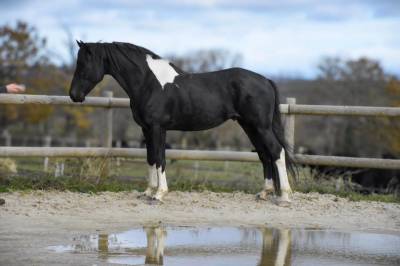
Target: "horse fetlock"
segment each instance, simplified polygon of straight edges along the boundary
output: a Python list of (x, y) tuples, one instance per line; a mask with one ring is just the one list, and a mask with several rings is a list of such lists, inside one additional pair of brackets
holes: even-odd
[(286, 194), (290, 196), (291, 194), (292, 196), (292, 192), (291, 188), (287, 188), (289, 189), (281, 189), (281, 194)]

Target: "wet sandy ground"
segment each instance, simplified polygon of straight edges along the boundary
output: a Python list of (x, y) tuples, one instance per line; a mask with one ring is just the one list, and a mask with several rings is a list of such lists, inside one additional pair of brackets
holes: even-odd
[(84, 234), (119, 231), (141, 226), (161, 224), (165, 225), (216, 226), (268, 226), (282, 228), (322, 228), (331, 229), (400, 233), (400, 204), (373, 202), (353, 202), (331, 195), (293, 193), (293, 202), (288, 208), (275, 205), (272, 201), (256, 201), (254, 195), (241, 193), (183, 192), (170, 192), (162, 204), (154, 205), (143, 199), (138, 199), (139, 192), (102, 193), (94, 195), (68, 192), (37, 191), (29, 192), (0, 193), (0, 198), (5, 199), (6, 203), (0, 207), (0, 265), (86, 265), (98, 263), (97, 256), (89, 254), (83, 258), (72, 254), (60, 254), (49, 251), (45, 248), (52, 245), (67, 244), (72, 241), (73, 236)]

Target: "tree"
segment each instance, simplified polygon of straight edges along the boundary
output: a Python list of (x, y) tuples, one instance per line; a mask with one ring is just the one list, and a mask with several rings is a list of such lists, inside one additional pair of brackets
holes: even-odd
[[(75, 62), (73, 57), (68, 66), (58, 66), (52, 63), (49, 56), (49, 52), (46, 47), (46, 39), (39, 36), (38, 30), (24, 22), (18, 21), (14, 26), (6, 25), (0, 27), (0, 84), (5, 84), (14, 82), (26, 84), (29, 94), (62, 95), (67, 95), (74, 67)], [(7, 129), (12, 125), (11, 129), (18, 138), (19, 132), (25, 136), (39, 133), (43, 134), (52, 134), (73, 136), (76, 132), (83, 134), (87, 133), (91, 124), (89, 117), (90, 109), (65, 107), (63, 108), (50, 106), (24, 105), (5, 105), (1, 107), (0, 120), (1, 129)], [(71, 57), (73, 52), (71, 49)]]
[[(48, 66), (49, 62), (48, 58), (44, 55), (44, 49), (46, 44), (46, 40), (38, 35), (37, 30), (24, 22), (18, 21), (14, 27), (7, 25), (0, 27), (0, 84), (6, 84), (12, 82), (22, 83), (27, 84), (30, 90), (35, 91), (45, 90), (49, 88), (49, 83), (46, 77), (43, 76), (43, 67)], [(15, 106), (5, 106), (0, 116), (1, 125), (5, 127), (16, 121), (32, 122), (35, 123), (44, 120), (50, 115), (53, 108), (49, 107), (34, 108), (30, 106), (23, 108)], [(35, 79), (35, 83), (31, 82)]]
[(166, 56), (179, 67), (188, 72), (193, 72), (193, 73), (213, 71), (219, 70), (235, 66), (240, 66), (242, 63), (242, 57), (240, 54), (232, 53), (226, 50), (220, 49), (214, 49), (210, 50), (202, 50), (191, 52), (183, 56), (172, 55)]
[[(319, 104), (351, 105), (368, 106), (389, 106), (389, 97), (385, 88), (388, 82), (388, 76), (378, 61), (368, 58), (362, 57), (357, 59), (344, 60), (339, 58), (326, 58), (322, 60), (318, 67), (319, 71), (318, 81), (317, 85), (321, 93), (321, 98)], [(331, 118), (325, 122), (327, 131), (330, 132), (332, 137), (335, 137), (331, 153), (352, 156), (379, 156), (383, 153), (382, 136), (377, 129), (382, 126), (382, 120), (377, 118), (355, 117), (348, 117), (346, 118)]]

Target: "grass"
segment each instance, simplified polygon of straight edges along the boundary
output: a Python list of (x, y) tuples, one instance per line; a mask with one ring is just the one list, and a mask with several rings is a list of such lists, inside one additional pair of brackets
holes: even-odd
[(370, 201), (391, 202), (400, 203), (400, 196), (392, 194), (366, 194), (360, 193), (361, 186), (352, 182), (351, 181), (351, 172), (339, 172), (327, 174), (322, 174), (308, 167), (299, 168), (299, 175), (296, 182), (291, 181), (294, 190), (304, 193), (316, 192), (322, 194), (331, 194), (348, 199), (352, 201)]
[[(117, 166), (117, 159), (50, 159), (49, 172), (43, 172), (43, 159), (22, 158), (15, 161), (18, 167), (18, 173), (5, 173), (0, 171), (0, 192), (5, 192), (19, 190), (41, 190), (54, 189), (63, 191), (67, 190), (79, 192), (94, 193), (105, 191), (111, 191), (116, 192), (134, 190), (142, 191), (146, 188), (147, 165), (144, 160), (120, 159)], [(202, 191), (207, 190), (217, 192), (225, 192), (242, 191), (248, 193), (255, 193), (261, 190), (263, 185), (262, 168), (260, 164), (256, 163), (222, 162), (212, 162), (176, 161), (167, 163), (167, 169), (168, 183), (170, 190), (187, 191)], [(365, 200), (370, 201), (393, 202), (400, 203), (400, 197), (390, 194), (376, 194), (364, 195), (357, 192), (357, 185), (351, 182), (351, 175), (347, 173), (337, 173), (333, 175), (321, 175), (309, 168), (300, 168), (297, 182), (291, 182), (294, 190), (305, 193), (316, 192), (323, 194), (329, 193), (355, 201)], [(54, 174), (57, 163), (65, 163), (65, 174), (56, 178)]]

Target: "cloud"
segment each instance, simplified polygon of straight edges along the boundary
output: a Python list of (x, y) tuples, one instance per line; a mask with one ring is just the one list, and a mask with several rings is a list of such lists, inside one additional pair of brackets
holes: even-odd
[(315, 75), (315, 66), (320, 58), (327, 55), (340, 55), (353, 57), (367, 56), (379, 59), (385, 67), (392, 71), (400, 71), (400, 56), (397, 51), (400, 44), (400, 36), (394, 33), (400, 28), (400, 18), (391, 16), (389, 10), (398, 4), (393, 1), (354, 1), (350, 2), (342, 0), (330, 1), (303, 0), (291, 1), (260, 1), (250, 0), (246, 1), (208, 0), (137, 1), (117, 0), (111, 1), (99, 0), (77, 1), (43, 1), (36, 0), (25, 2), (14, 2), (0, 16), (0, 23), (15, 21), (15, 15), (37, 26), (41, 33), (47, 37), (50, 49), (65, 57), (67, 54), (64, 42), (66, 37), (61, 25), (68, 26), (76, 38), (91, 41), (123, 41), (135, 43), (146, 47), (162, 55), (173, 53), (183, 54), (190, 50), (214, 48), (222, 48), (243, 54), (245, 67), (262, 73), (277, 74), (286, 72), (303, 74), (310, 77)]

